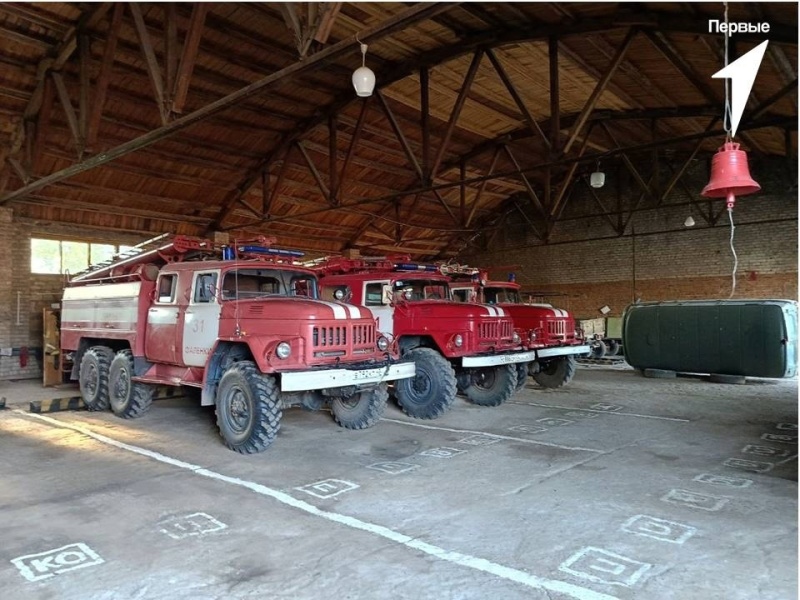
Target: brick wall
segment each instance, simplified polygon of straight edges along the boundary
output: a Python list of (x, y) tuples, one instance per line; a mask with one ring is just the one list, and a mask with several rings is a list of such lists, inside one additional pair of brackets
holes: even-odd
[[(138, 236), (122, 235), (42, 224), (15, 218), (11, 208), (0, 207), (0, 280), (9, 284), (0, 287), (0, 380), (41, 378), (41, 368), (43, 325), (42, 316), (43, 308), (59, 303), (64, 280), (61, 275), (31, 274), (30, 241), (31, 237), (40, 237), (131, 245), (142, 241)], [(21, 357), (27, 354), (27, 364), (23, 367)]]
[[(653, 207), (654, 201), (644, 201), (621, 236), (615, 232), (583, 182), (578, 183), (560, 222), (555, 227), (547, 244), (537, 239), (524, 219), (512, 214), (489, 248), (468, 250), (459, 257), (461, 261), (480, 266), (516, 266), (517, 280), (525, 290), (560, 294), (551, 301), (567, 308), (580, 317), (600, 316), (598, 309), (606, 304), (612, 308), (611, 315), (620, 315), (626, 306), (636, 298), (646, 301), (681, 299), (726, 298), (730, 295), (733, 260), (729, 245), (730, 229), (727, 213), (723, 212), (715, 225), (707, 223), (691, 199), (700, 199), (699, 192), (708, 180), (707, 161), (699, 161), (687, 173), (683, 181), (659, 208)], [(762, 186), (762, 193), (737, 199), (733, 215), (735, 224), (734, 246), (739, 257), (736, 298), (797, 298), (798, 222), (797, 175), (784, 161), (763, 159), (751, 165), (752, 175)], [(640, 190), (620, 170), (607, 173), (607, 185), (597, 193), (601, 203), (611, 212), (617, 205), (619, 194), (625, 207), (640, 196)], [(686, 228), (683, 222), (690, 213), (696, 222), (696, 227)], [(491, 277), (505, 279), (506, 270), (494, 270)], [(717, 213), (724, 203), (719, 199), (711, 205)], [(701, 208), (708, 209), (704, 199)], [(609, 217), (616, 224), (616, 215)]]

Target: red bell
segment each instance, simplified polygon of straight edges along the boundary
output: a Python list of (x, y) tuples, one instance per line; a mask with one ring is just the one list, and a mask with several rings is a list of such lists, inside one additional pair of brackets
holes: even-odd
[(703, 197), (712, 198), (727, 198), (727, 208), (733, 208), (735, 201), (735, 196), (753, 194), (761, 189), (760, 185), (751, 178), (749, 170), (746, 152), (739, 149), (739, 143), (727, 141), (714, 156), (712, 161), (710, 181), (704, 188), (701, 193)]

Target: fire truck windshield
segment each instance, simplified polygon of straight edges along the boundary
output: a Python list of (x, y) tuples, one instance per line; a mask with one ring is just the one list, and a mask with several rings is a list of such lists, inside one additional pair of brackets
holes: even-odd
[(247, 299), (278, 295), (280, 296), (318, 298), (318, 286), (316, 277), (308, 273), (271, 268), (249, 268), (229, 270), (224, 276), (222, 288), (222, 300)]
[(437, 300), (451, 300), (449, 287), (447, 283), (439, 280), (417, 279), (404, 279), (393, 281), (393, 291), (397, 299), (402, 299), (408, 301)]
[(486, 287), (484, 290), (485, 303), (489, 304), (508, 303), (521, 304), (519, 293), (515, 289), (496, 287)]

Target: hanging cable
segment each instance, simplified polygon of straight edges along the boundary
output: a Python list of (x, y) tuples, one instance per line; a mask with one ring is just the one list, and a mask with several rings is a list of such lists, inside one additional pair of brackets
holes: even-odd
[(734, 260), (734, 264), (732, 272), (732, 286), (730, 296), (729, 294), (729, 299), (733, 298), (736, 290), (736, 276), (738, 265), (738, 257), (735, 250), (734, 243), (734, 236), (735, 228), (733, 220), (733, 208), (727, 208), (730, 224), (730, 247)]
[[(731, 141), (732, 121), (732, 112), (730, 100), (730, 91), (731, 79), (727, 77), (723, 79), (724, 83), (724, 109), (723, 126), (726, 133), (726, 141)], [(724, 67), (727, 67), (729, 63), (729, 36), (727, 32), (724, 36)], [(728, 15), (728, 3), (724, 1), (724, 19), (726, 26), (726, 32), (728, 31), (729, 16)]]

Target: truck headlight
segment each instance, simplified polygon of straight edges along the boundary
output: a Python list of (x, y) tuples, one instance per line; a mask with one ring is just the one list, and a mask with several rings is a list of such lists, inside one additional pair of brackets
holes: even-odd
[(521, 339), (519, 335), (515, 330), (513, 333), (512, 340), (514, 344), (518, 344), (521, 343)]
[(280, 342), (276, 347), (276, 356), (280, 359), (287, 359), (291, 354), (291, 346), (286, 342)]
[(382, 336), (380, 336), (379, 338), (378, 336), (376, 343), (379, 350), (383, 352), (387, 350), (388, 349), (390, 345), (389, 341), (386, 337)]
[(453, 342), (454, 346), (459, 348), (463, 346), (463, 336), (460, 334), (456, 334), (453, 339)]

